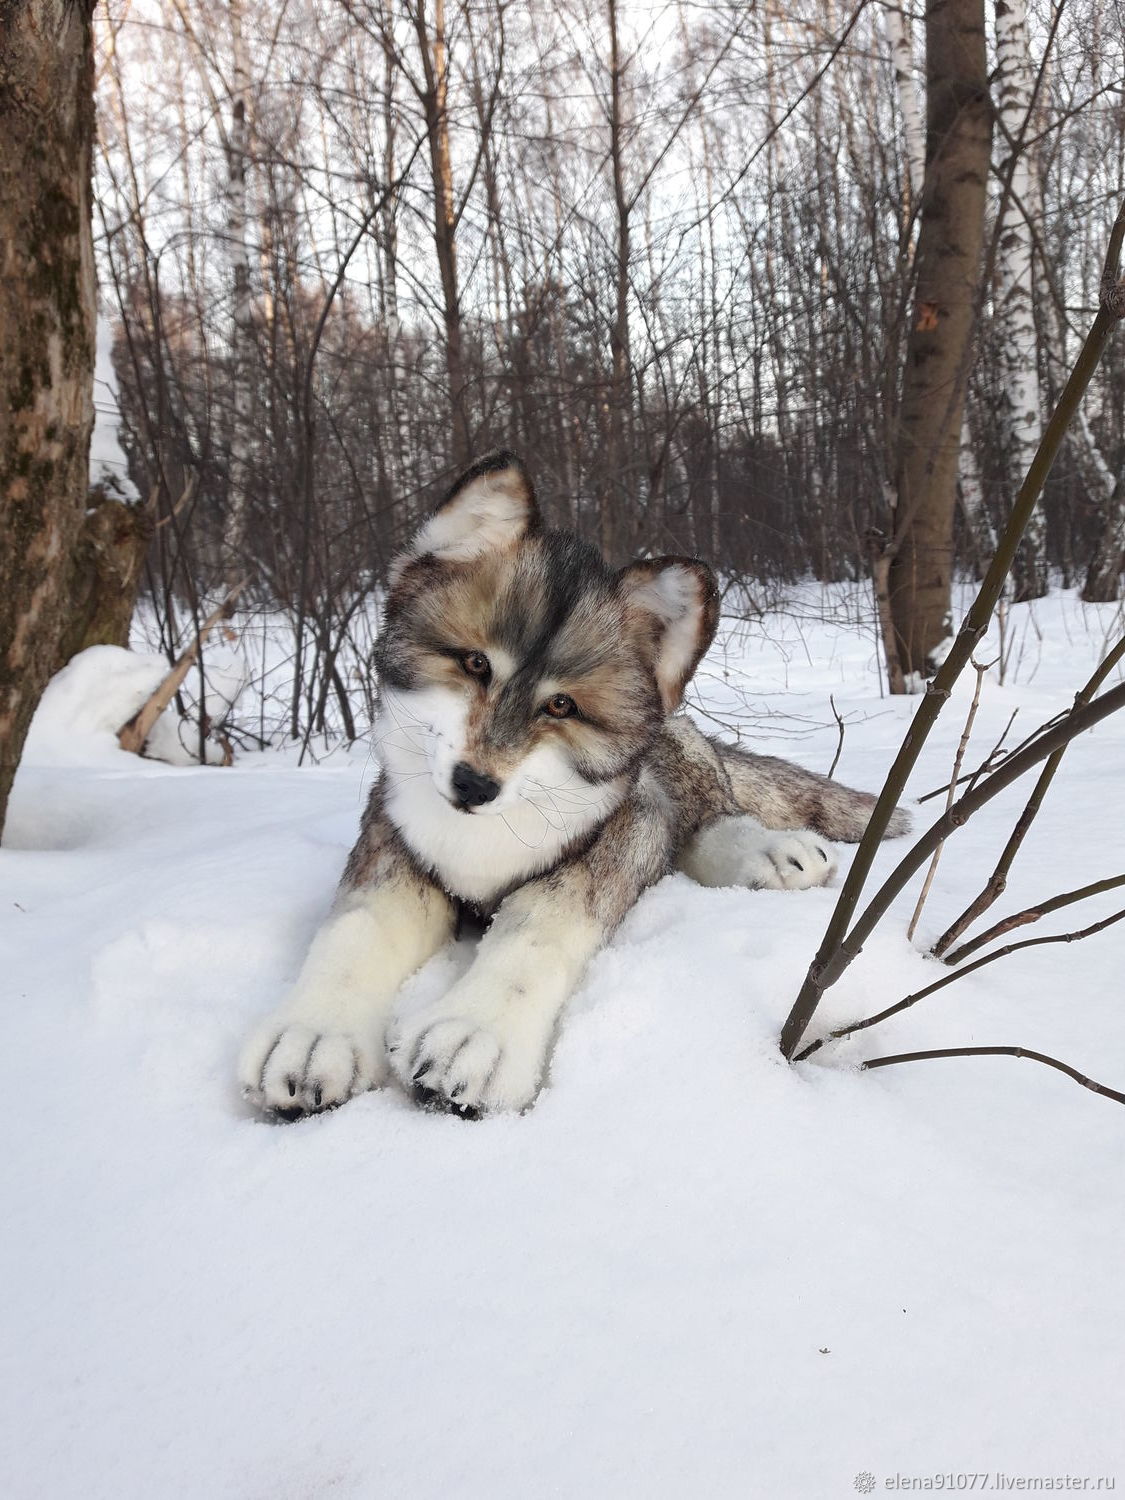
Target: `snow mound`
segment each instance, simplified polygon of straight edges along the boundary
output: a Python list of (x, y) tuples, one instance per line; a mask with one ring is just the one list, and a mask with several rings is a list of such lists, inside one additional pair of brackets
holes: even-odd
[(117, 732), (140, 708), (169, 670), (167, 662), (159, 656), (138, 654), (116, 646), (91, 646), (77, 655), (48, 683), (29, 730), (22, 758), (23, 764), (45, 766), (93, 766), (116, 760), (122, 754), (116, 738)]
[[(160, 655), (139, 653), (111, 645), (99, 645), (80, 652), (49, 682), (31, 724), (21, 760), (27, 766), (120, 766), (117, 732), (140, 708), (167, 674), (168, 662)], [(172, 705), (159, 718), (145, 745), (146, 757), (181, 766), (199, 764), (197, 725), (181, 719)], [(246, 667), (234, 652), (215, 652), (207, 665), (206, 711), (212, 722), (221, 722), (246, 682)], [(208, 763), (221, 762), (222, 748), (209, 741), (206, 747)]]
[(90, 451), (90, 485), (101, 485), (111, 494), (125, 502), (137, 501), (140, 497), (128, 473), (128, 463), (119, 438), (121, 418), (117, 381), (112, 359), (112, 326), (100, 317), (97, 328), (94, 385), (95, 419)]

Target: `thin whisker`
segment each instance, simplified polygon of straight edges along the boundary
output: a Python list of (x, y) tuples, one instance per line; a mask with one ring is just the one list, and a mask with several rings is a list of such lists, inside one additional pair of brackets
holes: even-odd
[[(392, 748), (422, 757), (427, 754), (424, 750), (412, 744), (400, 744), (392, 746)], [(390, 730), (380, 736), (373, 738), (371, 742), (374, 747), (381, 747), (400, 731)]]
[(574, 803), (579, 809), (596, 805), (599, 799), (581, 796), (577, 791), (565, 791), (561, 788), (551, 786), (531, 779), (529, 784), (539, 787), (553, 801), (555, 796), (560, 795)]
[[(395, 721), (399, 728), (405, 732), (410, 728), (415, 727), (435, 732), (434, 726), (420, 719), (406, 708), (401, 698), (388, 690), (384, 690), (383, 699), (391, 716)], [(395, 709), (396, 702), (401, 713), (410, 721), (409, 725), (404, 725)]]
[[(526, 794), (521, 794), (521, 800), (534, 809), (543, 819), (547, 826), (557, 833), (561, 833), (565, 831), (561, 823), (557, 824), (553, 823), (542, 806), (532, 798)], [(560, 811), (556, 808), (556, 812)]]
[(542, 838), (539, 845), (533, 845), (519, 835), (509, 822), (507, 816), (502, 811), (499, 815), (509, 831), (521, 844), (530, 849), (538, 848), (542, 843)]

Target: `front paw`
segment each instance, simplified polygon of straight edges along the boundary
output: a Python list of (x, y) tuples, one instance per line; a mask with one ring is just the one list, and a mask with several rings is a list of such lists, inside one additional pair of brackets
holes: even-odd
[(486, 1018), (446, 1005), (392, 1023), (386, 1046), (393, 1072), (418, 1103), (475, 1120), (491, 1112), (520, 1111), (532, 1102), (539, 1088), (545, 1060), (545, 1046), (499, 1016)]
[(326, 1030), (311, 1024), (272, 1018), (256, 1029), (244, 1046), (238, 1066), (243, 1096), (266, 1114), (289, 1121), (335, 1107), (385, 1080), (386, 1068), (379, 1045), (372, 1039), (344, 1031)]

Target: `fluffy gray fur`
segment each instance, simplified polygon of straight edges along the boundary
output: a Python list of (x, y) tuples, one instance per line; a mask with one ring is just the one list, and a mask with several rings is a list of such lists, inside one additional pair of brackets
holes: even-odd
[[(710, 739), (678, 710), (684, 688), (717, 628), (717, 591), (708, 568), (692, 558), (652, 559), (614, 573), (586, 540), (542, 527), (529, 478), (515, 456), (502, 452), (469, 469), (393, 568), (378, 658), (383, 710), (377, 732), (382, 768), (335, 902), (290, 996), (249, 1038), (239, 1067), (246, 1096), (268, 1113), (290, 1118), (337, 1105), (365, 1089), (396, 1078), (422, 1103), (470, 1116), (529, 1106), (540, 1087), (557, 1018), (586, 966), (646, 888), (678, 867), (704, 883), (797, 889), (825, 883), (836, 866), (828, 841), (860, 838), (875, 800), (814, 773)], [(399, 1014), (395, 997), (403, 980), (450, 938), (466, 906), (489, 925), (469, 973), (421, 1013)], [(889, 831), (904, 833), (910, 820), (899, 810)]]

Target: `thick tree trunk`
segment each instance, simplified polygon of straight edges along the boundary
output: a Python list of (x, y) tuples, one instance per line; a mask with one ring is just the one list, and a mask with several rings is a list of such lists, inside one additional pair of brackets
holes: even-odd
[(908, 684), (931, 669), (933, 653), (949, 633), (953, 537), (961, 427), (979, 279), (991, 137), (983, 0), (928, 0), (926, 15), (927, 61), (927, 159), (917, 258), (915, 300), (903, 382), (895, 486), (895, 524), (889, 585), (898, 652)]
[(126, 648), (146, 551), (154, 532), (152, 511), (141, 503), (125, 504), (97, 488), (90, 491), (85, 517), (71, 557), (67, 613), (54, 667), (62, 667), (72, 656), (90, 646), (108, 644)]
[(95, 281), (91, 226), (91, 169), (94, 132), (92, 0), (6, 0), (0, 8), (0, 330), (0, 827), (30, 719), (44, 687), (55, 667), (70, 614), (70, 566), (86, 508), (95, 344)]

